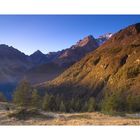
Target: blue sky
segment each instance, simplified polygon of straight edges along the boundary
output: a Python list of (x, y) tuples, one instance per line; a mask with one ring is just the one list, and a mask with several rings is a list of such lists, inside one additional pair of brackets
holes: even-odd
[(37, 50), (41, 50), (43, 53), (47, 53), (51, 51), (56, 51), (64, 49), (69, 47), (74, 44), (79, 40), (88, 35), (93, 35), (95, 38), (101, 35), (109, 32), (114, 33), (123, 28), (128, 26), (128, 25), (140, 22), (140, 15), (107, 15), (54, 15), (0, 15), (0, 44), (6, 44), (10, 46), (12, 46), (29, 55), (33, 53), (33, 52)]

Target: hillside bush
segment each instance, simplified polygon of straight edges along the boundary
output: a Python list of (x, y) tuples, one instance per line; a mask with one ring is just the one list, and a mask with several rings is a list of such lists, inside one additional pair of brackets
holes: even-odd
[(140, 74), (140, 65), (138, 65), (134, 67), (130, 67), (127, 72), (127, 77), (130, 78), (134, 78), (139, 75), (137, 74)]

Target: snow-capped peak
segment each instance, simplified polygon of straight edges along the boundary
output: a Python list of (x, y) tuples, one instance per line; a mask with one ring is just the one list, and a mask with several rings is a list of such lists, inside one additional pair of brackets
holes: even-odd
[(106, 34), (99, 36), (97, 39), (98, 44), (101, 45), (106, 42), (109, 38), (111, 38), (113, 34), (111, 33), (106, 33)]
[(113, 34), (111, 33), (107, 33), (98, 37), (100, 38), (104, 38), (109, 39), (111, 37), (112, 37)]

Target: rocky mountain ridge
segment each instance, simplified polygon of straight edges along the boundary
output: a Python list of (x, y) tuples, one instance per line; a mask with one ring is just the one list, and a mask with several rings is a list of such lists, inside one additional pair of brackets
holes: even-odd
[(41, 83), (47, 80), (51, 80), (58, 76), (60, 74), (69, 67), (82, 58), (88, 53), (95, 49), (99, 46), (97, 41), (96, 40), (93, 36), (90, 35), (80, 40), (74, 45), (73, 45), (69, 48), (56, 52), (51, 52), (47, 54), (43, 54), (42, 52), (38, 50), (31, 55), (29, 56), (12, 47), (7, 46), (9, 45), (1, 44), (0, 47), (0, 91), (8, 92), (19, 83), (22, 79), (26, 79), (30, 81), (33, 84)]
[(120, 92), (125, 92), (125, 94), (131, 93), (134, 95), (138, 95), (140, 90), (140, 85), (139, 87), (140, 81), (140, 23), (129, 26), (126, 28), (119, 31), (115, 34), (107, 41), (102, 45), (95, 50), (88, 54), (86, 56), (76, 63), (55, 79), (49, 82), (44, 83), (39, 86), (41, 89), (45, 89), (52, 93), (56, 93), (63, 94), (67, 96), (94, 96), (99, 101), (105, 93), (109, 93)]

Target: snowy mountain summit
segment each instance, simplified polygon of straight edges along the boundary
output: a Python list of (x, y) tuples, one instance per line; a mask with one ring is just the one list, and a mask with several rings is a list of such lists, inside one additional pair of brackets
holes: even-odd
[(101, 45), (105, 42), (110, 38), (111, 38), (113, 34), (111, 33), (106, 33), (106, 34), (99, 36), (97, 39), (98, 44)]

